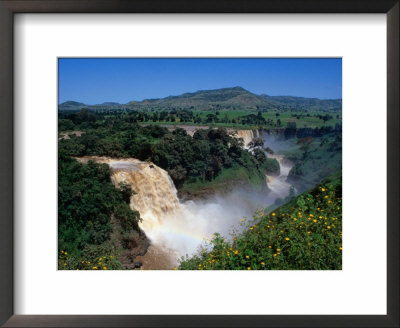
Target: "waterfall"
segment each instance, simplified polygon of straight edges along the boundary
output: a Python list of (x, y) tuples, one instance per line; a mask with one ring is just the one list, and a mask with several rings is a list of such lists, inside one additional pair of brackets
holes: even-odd
[(242, 138), (244, 141), (244, 148), (248, 149), (248, 145), (254, 138), (259, 136), (258, 130), (233, 130), (233, 136), (237, 138)]
[[(267, 177), (268, 184), (272, 192), (269, 196), (258, 192), (251, 193), (244, 191), (239, 187), (229, 195), (221, 196), (213, 196), (210, 200), (200, 201), (188, 201), (182, 204), (177, 197), (177, 191), (168, 173), (151, 162), (144, 162), (137, 159), (123, 159), (88, 156), (75, 159), (85, 164), (90, 159), (100, 163), (107, 163), (112, 170), (112, 181), (117, 186), (121, 181), (129, 184), (135, 193), (131, 198), (130, 206), (139, 212), (142, 219), (140, 226), (150, 240), (151, 245), (146, 255), (137, 257), (143, 264), (143, 269), (170, 269), (177, 264), (177, 259), (182, 256), (191, 255), (197, 251), (199, 246), (216, 231), (230, 239), (230, 233), (234, 227), (238, 228), (242, 217), (251, 217), (255, 209), (270, 205), (278, 197), (285, 197), (291, 186), (284, 181), (291, 167), (286, 167), (283, 158), (276, 155), (277, 160), (281, 163), (281, 175), (277, 177)], [(248, 130), (248, 135), (253, 132)]]
[(151, 163), (146, 162), (142, 162), (136, 159), (110, 161), (109, 164), (112, 170), (115, 183), (117, 185), (121, 182), (127, 182), (131, 187), (135, 194), (131, 198), (131, 207), (139, 212), (143, 220), (141, 227), (144, 231), (148, 231), (159, 225), (162, 221), (164, 216), (174, 212), (180, 209), (180, 205), (175, 187), (170, 177), (166, 171)]
[[(265, 154), (270, 158), (275, 158), (279, 162), (280, 168), (280, 176), (270, 176), (266, 175), (266, 182), (273, 195), (270, 199), (277, 198), (282, 198), (286, 197), (289, 193), (291, 185), (286, 182), (290, 170), (293, 166), (292, 162), (287, 161), (283, 155), (277, 155)], [(260, 132), (257, 130), (233, 130), (233, 136), (237, 138), (242, 138), (244, 141), (244, 148), (248, 150), (248, 144), (255, 138), (260, 137)]]
[[(131, 198), (130, 207), (138, 211), (142, 219), (140, 226), (151, 241), (151, 245), (147, 254), (136, 259), (143, 262), (143, 269), (164, 269), (173, 267), (180, 256), (193, 254), (203, 242), (215, 232), (219, 232), (228, 237), (231, 229), (239, 224), (241, 218), (252, 214), (255, 209), (246, 205), (243, 197), (234, 194), (229, 197), (215, 197), (207, 201), (188, 202), (180, 203), (177, 194), (177, 190), (167, 172), (151, 162), (143, 162), (137, 159), (116, 159), (105, 157), (84, 156), (76, 159), (84, 164), (90, 159), (100, 163), (107, 163), (112, 170), (112, 179), (115, 185), (121, 182), (127, 182), (135, 193)], [(164, 265), (158, 265), (167, 258), (170, 260)]]
[(134, 194), (131, 198), (130, 204), (131, 208), (138, 211), (143, 221), (140, 225), (145, 232), (152, 230), (160, 224), (165, 216), (180, 209), (180, 204), (177, 195), (177, 191), (170, 177), (167, 172), (154, 164), (150, 162), (143, 162), (137, 159), (114, 159), (106, 157), (95, 157), (87, 156), (77, 159), (82, 162), (86, 162), (91, 159), (99, 163), (105, 163), (109, 165), (112, 170), (112, 179), (115, 185), (124, 182), (129, 184), (134, 192)]
[(283, 155), (274, 155), (268, 154), (267, 156), (270, 158), (275, 158), (279, 162), (280, 168), (280, 172), (279, 176), (272, 176), (266, 175), (267, 184), (272, 193), (278, 198), (283, 198), (288, 196), (291, 186), (286, 180), (290, 171), (293, 166), (292, 162), (287, 161)]

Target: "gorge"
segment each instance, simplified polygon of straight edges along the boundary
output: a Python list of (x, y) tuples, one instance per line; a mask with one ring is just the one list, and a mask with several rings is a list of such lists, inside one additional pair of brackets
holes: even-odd
[[(263, 208), (273, 205), (277, 198), (284, 198), (289, 194), (290, 184), (285, 182), (291, 167), (290, 163), (281, 155), (268, 155), (277, 159), (281, 167), (279, 176), (266, 176), (266, 183), (269, 189), (265, 192), (244, 190), (239, 187), (223, 195), (214, 195), (206, 200), (188, 200), (183, 202), (178, 199), (177, 191), (171, 178), (165, 170), (150, 162), (141, 161), (134, 158), (117, 158), (93, 156), (86, 156), (75, 159), (82, 163), (86, 163), (90, 160), (100, 163), (108, 164), (112, 171), (112, 180), (115, 186), (122, 182), (130, 185), (134, 193), (131, 197), (130, 204), (131, 208), (138, 211), (142, 220), (140, 227), (151, 241), (150, 247), (144, 256), (138, 256), (135, 260), (141, 262), (143, 269), (170, 269), (177, 264), (177, 259), (186, 255), (190, 256), (195, 253), (205, 240), (217, 232), (228, 238), (232, 229), (240, 229), (240, 220), (245, 217), (251, 217), (256, 209)], [(236, 136), (245, 139), (245, 146), (260, 133), (249, 130), (239, 130)]]

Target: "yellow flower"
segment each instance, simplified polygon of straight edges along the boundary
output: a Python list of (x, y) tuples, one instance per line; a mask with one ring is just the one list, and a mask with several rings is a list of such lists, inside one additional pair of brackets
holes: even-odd
[(234, 251), (234, 254), (237, 255), (238, 254), (238, 250)]
[(342, 247), (338, 247), (340, 248), (338, 249), (342, 251)]
[(103, 270), (107, 270), (107, 267), (105, 266), (103, 266)]
[(277, 252), (280, 252), (280, 249), (278, 247)]
[(306, 233), (311, 234), (311, 232), (309, 231)]
[(327, 194), (326, 196), (323, 197), (327, 199), (328, 197), (328, 196)]
[(239, 221), (243, 222), (246, 220), (242, 219)]
[(312, 221), (315, 223), (318, 221), (315, 219)]
[(92, 267), (92, 269), (97, 270), (97, 266), (93, 266), (95, 267)]
[(291, 239), (287, 237), (286, 236), (285, 240), (288, 241)]
[(264, 262), (260, 262), (262, 263), (260, 264), (264, 266), (266, 264)]
[(66, 252), (63, 253), (66, 255), (68, 255), (68, 253)]
[(251, 270), (250, 266), (249, 268), (248, 266), (247, 270)]
[(249, 256), (246, 255), (246, 259), (249, 259)]
[(273, 246), (269, 246), (267, 247), (271, 249), (272, 247)]
[(253, 227), (250, 227), (250, 230), (253, 230)]
[(277, 214), (274, 212), (273, 211), (272, 216), (275, 216)]
[(322, 188), (322, 190), (324, 193), (326, 189), (324, 188)]
[(276, 254), (272, 255), (275, 257), (278, 255)]
[(329, 226), (326, 228), (331, 229), (331, 227)]

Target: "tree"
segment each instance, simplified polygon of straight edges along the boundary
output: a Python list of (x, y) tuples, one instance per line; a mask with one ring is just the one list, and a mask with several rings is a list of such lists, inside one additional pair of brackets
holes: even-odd
[(128, 183), (124, 182), (120, 182), (118, 186), (121, 192), (121, 194), (122, 198), (125, 203), (130, 204), (130, 199), (131, 197), (134, 193), (131, 188), (131, 187)]
[(259, 164), (263, 164), (266, 160), (267, 158), (265, 154), (261, 149), (257, 148), (253, 150), (253, 155)]
[(250, 149), (258, 147), (263, 147), (264, 145), (264, 140), (262, 138), (258, 137), (257, 138), (253, 138), (252, 141), (249, 142), (248, 146)]

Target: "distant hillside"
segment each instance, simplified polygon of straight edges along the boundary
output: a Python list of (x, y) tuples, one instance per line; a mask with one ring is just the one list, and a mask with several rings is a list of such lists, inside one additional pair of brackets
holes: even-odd
[(315, 98), (307, 98), (287, 96), (279, 96), (257, 95), (250, 92), (241, 87), (234, 87), (212, 90), (202, 90), (191, 93), (187, 93), (177, 96), (173, 96), (157, 99), (146, 99), (142, 101), (132, 101), (126, 104), (111, 103), (109, 102), (97, 105), (87, 105), (71, 101), (66, 102), (59, 105), (59, 110), (78, 110), (84, 107), (95, 110), (109, 109), (148, 110), (169, 110), (176, 109), (199, 110), (256, 110), (260, 111), (275, 110), (279, 111), (286, 110), (305, 110), (334, 111), (341, 110), (342, 104), (342, 99), (323, 100)]
[(68, 101), (58, 105), (59, 110), (74, 110), (79, 109), (87, 106), (83, 103), (72, 101)]
[(294, 108), (300, 110), (306, 110), (304, 109), (313, 110), (323, 110), (332, 111), (341, 110), (342, 106), (342, 99), (333, 99), (323, 100), (316, 98), (308, 98), (288, 96), (275, 96), (261, 95), (264, 99), (271, 107), (275, 107), (285, 109), (285, 108), (290, 109)]
[(86, 108), (94, 110), (113, 109), (121, 109), (129, 107), (127, 106), (119, 103), (113, 102), (104, 102), (103, 104), (89, 105), (79, 102), (72, 101), (68, 101), (58, 105), (58, 109), (59, 111), (68, 110), (79, 110), (83, 108)]

